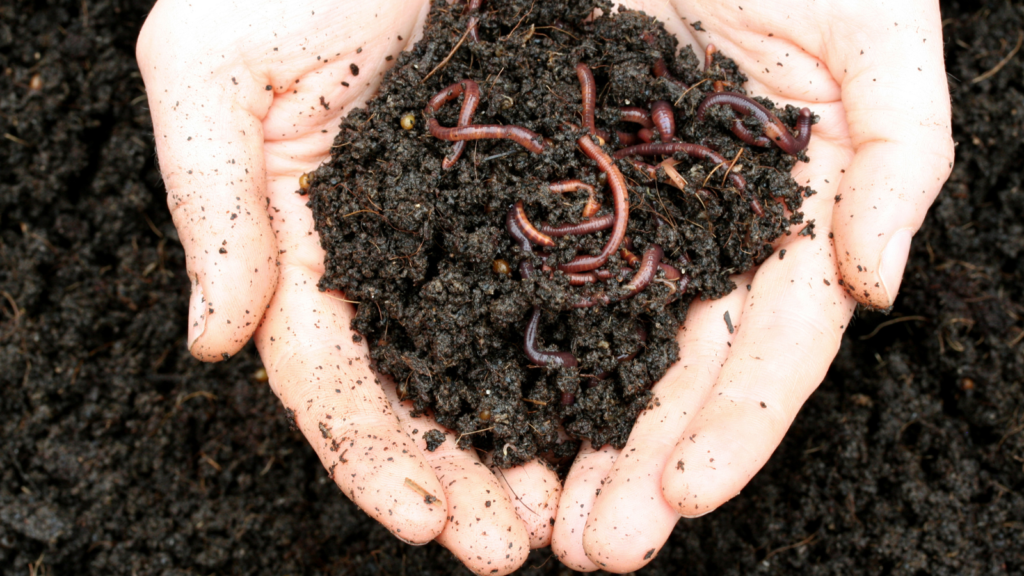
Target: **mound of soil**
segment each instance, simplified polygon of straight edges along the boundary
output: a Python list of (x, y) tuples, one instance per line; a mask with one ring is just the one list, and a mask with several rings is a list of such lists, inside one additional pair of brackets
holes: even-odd
[[(411, 548), (395, 539), (343, 497), (301, 435), (289, 430), (285, 413), (265, 382), (252, 347), (219, 365), (199, 364), (185, 350), (189, 282), (154, 160), (152, 128), (134, 56), (135, 37), (152, 3), (148, 0), (0, 1), (0, 225), (0, 573), (5, 576), (245, 574), (468, 575), (439, 544)], [(1024, 30), (1024, 6), (996, 0), (942, 6), (957, 148), (955, 171), (917, 237), (899, 299), (891, 315), (858, 314), (826, 381), (807, 403), (773, 458), (739, 496), (711, 515), (683, 522), (643, 574), (785, 575), (794, 574), (974, 575), (1024, 573), (1024, 339), (1024, 101), (1024, 48), (1004, 63)], [(528, 560), (521, 574), (566, 574), (549, 550), (538, 550)]]
[[(393, 377), (402, 396), (458, 434), (461, 446), (494, 450), (496, 464), (506, 467), (532, 459), (538, 452), (573, 457), (579, 442), (559, 440), (559, 422), (572, 438), (622, 447), (636, 417), (650, 399), (649, 389), (678, 357), (677, 333), (692, 297), (718, 298), (734, 288), (728, 275), (748, 270), (772, 253), (771, 242), (802, 221), (801, 198), (814, 192), (798, 185), (787, 175), (797, 160), (775, 146), (748, 147), (728, 130), (735, 115), (728, 106), (712, 107), (701, 122), (694, 112), (718, 81), (738, 88), (745, 79), (721, 53), (707, 70), (689, 48), (677, 54), (676, 42), (655, 19), (634, 11), (613, 11), (607, 2), (489, 1), (481, 11), (437, 0), (428, 17), (423, 38), (386, 76), (379, 95), (344, 120), (329, 162), (308, 177), (311, 206), (327, 257), (321, 289), (339, 289), (358, 304), (353, 328), (367, 338), (377, 368)], [(638, 256), (657, 244), (664, 252), (664, 262), (683, 269), (682, 281), (660, 277), (634, 297), (626, 297), (625, 276), (634, 273), (617, 251), (603, 268), (620, 280), (573, 287), (567, 274), (540, 271), (601, 250), (614, 232), (560, 237), (542, 257), (542, 247), (519, 246), (506, 230), (507, 213), (519, 202), (532, 223), (578, 223), (588, 197), (551, 193), (549, 183), (578, 179), (612, 196), (612, 179), (580, 150), (582, 97), (577, 62), (588, 64), (596, 79), (598, 131), (605, 129), (607, 153), (625, 149), (628, 127), (619, 109), (672, 101), (678, 141), (705, 145), (727, 159), (723, 164), (676, 152), (671, 176), (662, 168), (654, 178), (629, 157), (615, 163), (628, 180), (629, 208), (627, 238)], [(464, 78), (477, 81), (482, 99), (472, 124), (522, 126), (547, 139), (542, 152), (536, 154), (509, 140), (470, 140), (462, 157), (448, 170), (441, 163), (454, 144), (433, 137), (427, 127), (427, 101), (446, 90), (461, 92)], [(524, 353), (524, 335), (532, 330), (537, 308), (542, 311), (537, 331), (545, 347), (571, 352), (571, 364), (539, 366)], [(442, 126), (456, 126), (460, 112), (454, 102), (440, 108), (435, 117)], [(798, 110), (790, 107), (778, 114), (787, 125), (795, 126)], [(651, 74), (661, 61), (675, 78)], [(751, 129), (760, 136), (762, 128), (751, 116)], [(614, 211), (609, 200), (597, 218)], [(586, 22), (596, 7), (604, 14)]]

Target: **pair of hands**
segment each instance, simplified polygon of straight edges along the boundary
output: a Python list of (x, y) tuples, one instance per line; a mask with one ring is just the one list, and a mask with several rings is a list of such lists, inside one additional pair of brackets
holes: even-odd
[[(307, 0), (300, 2), (159, 0), (139, 36), (138, 59), (149, 97), (161, 170), (192, 283), (187, 347), (199, 360), (221, 361), (254, 337), (274, 389), (343, 492), (400, 539), (417, 545), (436, 539), (476, 573), (509, 573), (522, 564), (530, 549), (549, 545), (565, 565), (578, 570), (632, 571), (644, 565), (661, 549), (679, 518), (705, 515), (736, 495), (767, 461), (807, 398), (824, 378), (857, 303), (887, 309), (898, 291), (912, 238), (952, 168), (953, 152), (939, 10), (935, 0), (739, 3), (716, 0), (637, 0), (623, 3), (657, 17), (681, 42), (698, 52), (712, 42), (749, 76), (748, 92), (809, 109), (820, 116), (807, 152), (812, 161), (798, 164), (792, 176), (819, 193), (804, 202), (805, 218), (815, 220), (817, 239), (792, 235), (776, 242), (786, 253), (735, 279), (739, 289), (717, 301), (695, 302), (679, 336), (681, 358), (652, 390), (659, 401), (640, 416), (624, 450), (583, 446), (565, 482), (537, 460), (498, 474), (473, 451), (458, 451), (451, 436), (436, 452), (426, 452), (422, 434), (438, 425), (425, 418), (411, 418), (409, 406), (398, 401), (392, 382), (370, 369), (365, 343), (353, 343), (349, 323), (354, 311), (341, 294), (318, 291), (324, 256), (304, 197), (295, 194), (299, 176), (326, 160), (341, 117), (374, 96), (391, 59), (419, 39), (429, 6), (425, 0), (366, 2)], [(722, 318), (727, 310), (736, 329), (730, 335)]]

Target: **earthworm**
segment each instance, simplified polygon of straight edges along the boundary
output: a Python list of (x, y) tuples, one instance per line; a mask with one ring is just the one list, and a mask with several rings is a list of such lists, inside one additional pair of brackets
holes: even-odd
[(663, 262), (659, 262), (658, 266), (663, 272), (666, 280), (673, 281), (681, 279), (683, 275), (678, 269), (670, 265)]
[(585, 63), (581, 62), (575, 66), (576, 73), (581, 86), (582, 96), (582, 109), (583, 125), (588, 131), (592, 135), (596, 133), (594, 112), (596, 99), (596, 83), (593, 75), (589, 67)]
[[(425, 113), (428, 129), (434, 137), (443, 140), (456, 142), (483, 139), (509, 139), (536, 153), (542, 153), (545, 144), (539, 135), (525, 128), (518, 126), (484, 125), (461, 125), (463, 118), (471, 118), (479, 99), (479, 88), (476, 82), (470, 79), (465, 79), (442, 90), (428, 101)], [(465, 100), (460, 116), (460, 125), (454, 128), (442, 127), (433, 116), (444, 104), (465, 93), (467, 96), (466, 101), (473, 100), (471, 110)], [(457, 156), (451, 162), (453, 164)]]
[(719, 92), (708, 95), (698, 107), (696, 116), (698, 120), (703, 120), (705, 113), (709, 107), (719, 105), (728, 105), (736, 112), (744, 116), (753, 115), (759, 121), (766, 136), (785, 152), (794, 155), (805, 149), (809, 141), (813, 115), (808, 108), (801, 108), (797, 123), (797, 137), (793, 136), (788, 129), (775, 115), (753, 99), (740, 94), (729, 92)]
[(451, 128), (443, 127), (433, 118), (429, 118), (427, 122), (430, 133), (436, 138), (448, 141), (459, 141), (489, 139), (506, 139), (514, 141), (530, 151), (538, 154), (543, 151), (545, 143), (539, 135), (523, 127), (517, 126), (489, 125), (474, 125)]
[(772, 142), (771, 139), (765, 136), (756, 136), (746, 126), (741, 119), (734, 119), (731, 125), (731, 130), (739, 139), (748, 144), (753, 146), (766, 147), (770, 146)]
[(628, 291), (621, 296), (613, 299), (604, 292), (584, 297), (572, 304), (572, 308), (587, 308), (599, 305), (607, 305), (613, 302), (621, 301), (632, 297), (645, 289), (653, 280), (658, 269), (658, 264), (663, 256), (663, 250), (658, 244), (652, 244), (644, 254), (638, 269), (629, 282), (622, 287)]
[(633, 165), (636, 169), (640, 171), (645, 173), (649, 178), (653, 179), (657, 179), (657, 167), (647, 163), (640, 161), (632, 159), (627, 158), (626, 161)]
[(650, 128), (654, 127), (650, 112), (642, 108), (636, 107), (620, 107), (621, 116), (620, 121), (638, 124), (646, 128)]
[(624, 242), (624, 244), (627, 244), (620, 249), (620, 255), (626, 263), (630, 266), (634, 267), (638, 266), (640, 262), (640, 258), (638, 257), (631, 251), (633, 247), (631, 242)]
[(569, 352), (550, 352), (537, 349), (536, 344), (537, 335), (541, 314), (541, 310), (539, 306), (533, 306), (532, 314), (527, 326), (524, 343), (524, 351), (528, 359), (534, 364), (539, 366), (568, 367), (577, 367), (577, 361), (575, 357)]
[(704, 72), (707, 73), (711, 67), (714, 59), (714, 55), (717, 51), (716, 47), (712, 44), (708, 44), (705, 49), (705, 55)]
[(513, 207), (510, 212), (508, 217), (512, 219), (517, 227), (527, 239), (531, 243), (549, 247), (553, 247), (555, 243), (551, 237), (539, 231), (529, 220), (526, 214), (522, 201), (520, 199)]
[[(579, 273), (564, 273), (569, 280), (570, 285), (576, 286), (594, 283), (598, 281), (605, 281), (614, 278), (614, 274), (610, 271), (603, 269), (599, 269), (591, 272)], [(554, 272), (553, 268), (545, 264), (541, 267), (543, 272)]]
[(578, 191), (582, 189), (588, 192), (589, 196), (582, 213), (583, 218), (589, 218), (595, 215), (599, 211), (601, 206), (596, 197), (596, 191), (594, 187), (581, 181), (576, 179), (556, 182), (549, 184), (550, 191), (554, 193), (562, 193)]
[(663, 78), (679, 86), (684, 90), (688, 88), (686, 84), (672, 76), (668, 69), (666, 62), (661, 58), (657, 59), (652, 66), (652, 72), (655, 77), (659, 78)]
[(562, 237), (570, 235), (584, 235), (607, 229), (612, 227), (615, 221), (615, 214), (608, 214), (602, 216), (594, 217), (576, 224), (569, 223), (556, 226), (552, 226), (545, 223), (540, 226), (539, 231), (544, 234), (550, 237)]
[[(453, 84), (433, 97), (428, 103), (428, 110), (433, 113), (437, 111), (441, 106), (464, 93), (464, 97), (458, 121), (458, 127), (466, 127), (471, 123), (480, 99), (479, 87), (475, 81), (467, 79), (459, 83)], [(446, 170), (451, 168), (460, 157), (466, 145), (466, 141), (458, 141), (453, 146), (451, 155), (444, 158), (442, 162), (442, 168)]]
[(516, 207), (512, 207), (507, 214), (506, 219), (506, 229), (520, 248), (525, 252), (532, 252), (532, 246), (530, 240), (524, 231), (518, 220), (517, 216), (518, 212)]
[[(648, 143), (622, 149), (614, 153), (613, 158), (619, 159), (632, 155), (648, 156), (655, 155), (671, 155), (677, 152), (683, 152), (694, 158), (710, 160), (728, 168), (729, 161), (709, 148), (695, 144), (675, 142), (677, 143)], [(746, 187), (746, 181), (741, 175), (730, 171), (728, 177), (739, 190), (744, 191)]]
[[(471, 40), (475, 42), (479, 41), (477, 26), (478, 19), (474, 16), (469, 19), (468, 26), (470, 30), (469, 35)], [(464, 14), (475, 14), (480, 8), (482, 4), (482, 0), (468, 0)]]
[(651, 116), (661, 135), (662, 142), (668, 142), (672, 140), (675, 134), (675, 122), (674, 111), (670, 103), (662, 99), (651, 104)]
[(605, 246), (598, 255), (578, 256), (568, 263), (561, 265), (560, 269), (566, 272), (586, 272), (602, 266), (618, 249), (625, 235), (629, 214), (629, 201), (625, 178), (611, 157), (606, 153), (588, 136), (584, 135), (578, 139), (577, 143), (585, 154), (595, 162), (600, 170), (606, 174), (608, 185), (612, 193), (613, 207), (615, 218), (610, 236)]
[(658, 265), (664, 255), (663, 250), (658, 244), (653, 244), (645, 251), (640, 265), (633, 277), (623, 288), (627, 289), (627, 293), (617, 300), (623, 300), (634, 296), (646, 288), (654, 278), (658, 269)]
[(650, 143), (654, 142), (654, 133), (652, 129), (648, 128), (642, 128), (638, 131), (637, 135), (640, 140), (645, 143)]
[(638, 137), (634, 134), (632, 134), (620, 131), (615, 131), (621, 145), (624, 146), (629, 146), (637, 144), (639, 141)]

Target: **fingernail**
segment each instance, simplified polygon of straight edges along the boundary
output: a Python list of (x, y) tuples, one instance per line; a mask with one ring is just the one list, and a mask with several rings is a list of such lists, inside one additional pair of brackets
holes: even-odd
[(882, 253), (879, 269), (882, 285), (887, 297), (890, 307), (894, 302), (902, 281), (904, 271), (908, 260), (913, 234), (913, 230), (909, 228), (904, 228), (895, 232)]
[(202, 284), (196, 279), (193, 284), (189, 306), (189, 322), (187, 338), (187, 347), (190, 352), (195, 342), (203, 333), (205, 329), (206, 317), (206, 304)]

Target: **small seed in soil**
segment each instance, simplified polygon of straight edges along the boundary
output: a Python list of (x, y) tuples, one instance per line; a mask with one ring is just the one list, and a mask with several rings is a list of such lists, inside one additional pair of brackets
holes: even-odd
[(401, 127), (405, 130), (412, 130), (415, 125), (415, 115), (412, 113), (408, 113), (401, 118), (400, 123)]

